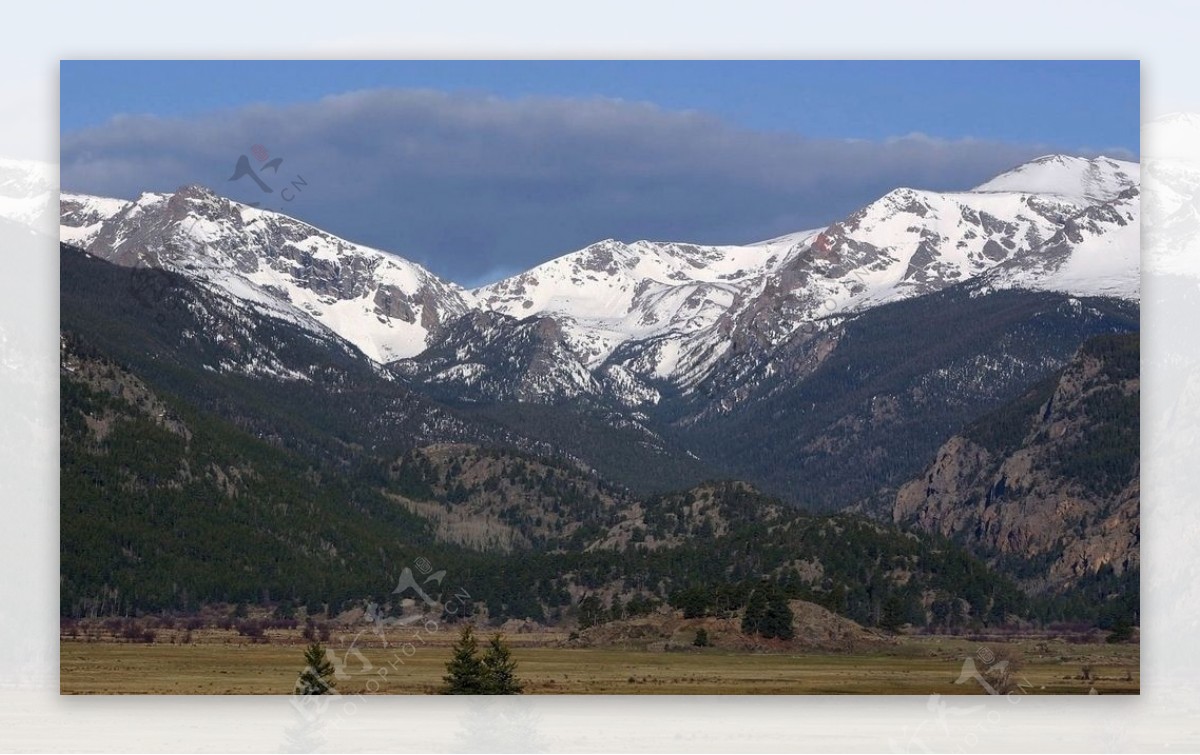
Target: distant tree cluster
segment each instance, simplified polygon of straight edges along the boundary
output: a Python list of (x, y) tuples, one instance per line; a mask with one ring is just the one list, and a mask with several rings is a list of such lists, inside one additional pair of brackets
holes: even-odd
[(794, 615), (788, 603), (786, 594), (776, 585), (770, 582), (763, 582), (750, 593), (743, 616), (741, 626), (743, 633), (757, 635), (767, 638), (789, 640), (794, 637)]

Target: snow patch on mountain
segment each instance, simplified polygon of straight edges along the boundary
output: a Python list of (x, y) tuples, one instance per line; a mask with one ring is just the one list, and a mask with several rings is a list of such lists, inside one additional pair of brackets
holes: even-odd
[(1056, 291), (1081, 296), (1102, 296), (1136, 300), (1140, 298), (1140, 191), (1131, 188), (1109, 201), (1087, 207), (1068, 220), (1058, 232), (1034, 253), (1018, 257), (989, 271), (983, 278), (995, 288), (1018, 288)]

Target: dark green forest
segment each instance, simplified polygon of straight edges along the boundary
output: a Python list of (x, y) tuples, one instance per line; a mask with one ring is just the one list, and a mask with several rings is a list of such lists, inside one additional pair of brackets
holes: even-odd
[[(882, 435), (845, 438), (849, 452), (800, 458), (789, 451), (865, 401), (885, 383), (915, 386), (957, 340), (910, 364), (901, 357), (945, 337), (936, 327), (899, 351), (883, 343), (896, 333), (878, 324), (849, 328), (846, 347), (801, 391), (766, 400), (747, 417), (691, 435), (771, 461), (784, 476), (762, 474), (766, 489), (787, 485), (787, 499), (760, 492), (756, 485), (723, 481), (726, 466), (672, 453), (640, 454), (636, 432), (613, 428), (593, 409), (448, 406), (388, 378), (344, 347), (281, 322), (251, 317), (177, 275), (149, 302), (127, 294), (131, 273), (64, 247), (62, 257), (61, 486), (61, 613), (69, 617), (193, 612), (212, 604), (296, 605), (329, 616), (370, 601), (397, 611), (393, 590), (405, 569), (421, 558), (447, 572), (438, 594), (462, 591), (496, 624), (510, 618), (601, 623), (671, 605), (694, 617), (750, 611), (766, 632), (781, 599), (807, 599), (869, 626), (894, 629), (906, 624), (942, 630), (1001, 625), (1017, 620), (1126, 619), (1129, 602), (1100, 616), (1094, 598), (1118, 589), (1136, 597), (1136, 577), (1116, 583), (1103, 573), (1073, 594), (1030, 601), (1005, 570), (995, 570), (954, 542), (849, 513), (813, 513), (899, 481), (926, 462), (939, 441), (979, 415), (975, 410), (1022, 394), (1016, 387), (971, 403), (950, 402), (925, 425), (888, 428), (894, 448), (876, 453)], [(1062, 461), (1063, 472), (1109, 485), (1128, 472), (1130, 406), (1105, 401), (1094, 410), (1104, 430)], [(401, 503), (401, 498), (453, 512), (475, 505), (530, 544), (513, 551), (474, 549), (437, 536), (435, 523)], [(1052, 300), (1001, 300), (990, 330), (964, 329), (959, 338), (1012, 338), (1030, 324), (1056, 318)], [(301, 378), (278, 379), (210, 368), (230, 359), (249, 359)], [(1001, 422), (987, 430), (990, 444), (1011, 443), (1016, 430)], [(1112, 311), (1091, 327), (1125, 328), (1128, 313)], [(760, 462), (732, 450), (722, 458), (750, 473)], [(756, 445), (763, 436), (754, 423), (775, 428), (773, 444)], [(954, 313), (933, 320), (950, 330)], [(1092, 348), (1121, 349), (1102, 340)]]

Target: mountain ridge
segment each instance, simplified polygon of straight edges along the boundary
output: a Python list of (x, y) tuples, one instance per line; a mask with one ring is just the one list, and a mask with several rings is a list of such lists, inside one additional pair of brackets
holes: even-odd
[[(327, 328), (379, 363), (417, 357), (433, 346), (451, 321), (472, 311), (494, 310), (520, 320), (530, 316), (552, 317), (561, 325), (564, 345), (587, 370), (599, 373), (616, 362), (640, 385), (639, 394), (653, 395), (648, 385), (661, 379), (688, 390), (715, 369), (737, 334), (776, 345), (806, 322), (920, 294), (1009, 266), (996, 285), (1036, 288), (1042, 279), (1070, 294), (1094, 294), (1086, 271), (1054, 276), (1073, 256), (1061, 233), (1077, 217), (1086, 214), (1095, 238), (1106, 238), (1112, 223), (1137, 230), (1137, 206), (1131, 197), (1118, 217), (1101, 218), (1092, 210), (1136, 186), (1141, 173), (1136, 163), (1049, 155), (1017, 167), (965, 192), (936, 192), (900, 187), (828, 226), (740, 246), (605, 239), (489, 285), (467, 290), (400, 256), (351, 242), (291, 217), (223, 199), (204, 187), (188, 186), (172, 194), (145, 193), (133, 201), (64, 193), (60, 200), (61, 240), (121, 265), (160, 265), (209, 282), (314, 329)], [(1127, 239), (1117, 245), (1126, 252), (1106, 274), (1118, 282), (1102, 286), (1104, 295), (1137, 298), (1136, 257), (1129, 259)], [(1051, 262), (1038, 265), (1037, 253), (1054, 240)], [(646, 347), (631, 360), (629, 344)], [(624, 346), (624, 355), (614, 363), (611, 357)]]

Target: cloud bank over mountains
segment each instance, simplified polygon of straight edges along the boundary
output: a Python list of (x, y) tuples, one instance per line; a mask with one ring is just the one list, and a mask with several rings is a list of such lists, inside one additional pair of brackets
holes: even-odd
[[(881, 141), (812, 139), (793, 133), (749, 130), (697, 111), (669, 111), (651, 104), (599, 98), (499, 98), (484, 94), (449, 94), (435, 91), (386, 89), (352, 92), (287, 106), (254, 105), (189, 119), (129, 115), (62, 136), (61, 171), (63, 190), (131, 199), (144, 191), (170, 191), (189, 183), (201, 183), (225, 195), (290, 214), (354, 240), (401, 254), (467, 286), (490, 282), (600, 239), (684, 239), (701, 243), (743, 243), (825, 224), (899, 185), (940, 190), (963, 189), (1045, 152), (1097, 153), (1088, 147), (999, 143), (973, 139), (945, 140), (914, 133)], [(243, 154), (269, 194), (248, 174), (231, 181)], [(1112, 157), (1129, 158), (1119, 150), (1103, 150)]]

